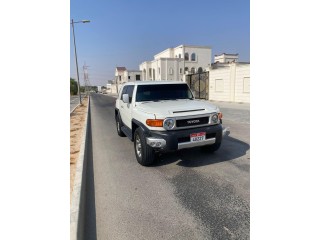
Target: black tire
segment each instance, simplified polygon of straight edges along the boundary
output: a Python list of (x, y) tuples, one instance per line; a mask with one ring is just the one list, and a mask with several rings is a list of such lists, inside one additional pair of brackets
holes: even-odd
[(126, 135), (122, 132), (121, 128), (123, 125), (121, 120), (120, 113), (118, 113), (116, 119), (116, 126), (117, 132), (120, 137), (124, 137)]
[(217, 151), (220, 147), (221, 145), (221, 141), (220, 143), (216, 143), (209, 145), (203, 146), (200, 148), (204, 151), (209, 152), (213, 152)]
[(144, 133), (142, 129), (140, 128), (141, 127), (137, 128), (134, 134), (134, 147), (136, 158), (139, 164), (146, 166), (153, 164), (155, 159), (155, 153), (152, 147), (148, 146), (146, 142), (146, 138)]

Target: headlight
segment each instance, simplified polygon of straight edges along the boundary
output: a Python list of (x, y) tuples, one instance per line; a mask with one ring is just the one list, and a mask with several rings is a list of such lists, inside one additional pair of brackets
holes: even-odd
[(219, 118), (217, 113), (214, 113), (211, 117), (211, 123), (214, 124), (218, 124), (219, 122)]
[(166, 130), (170, 130), (174, 128), (175, 121), (173, 120), (175, 119), (169, 118), (165, 119), (163, 122), (163, 126)]

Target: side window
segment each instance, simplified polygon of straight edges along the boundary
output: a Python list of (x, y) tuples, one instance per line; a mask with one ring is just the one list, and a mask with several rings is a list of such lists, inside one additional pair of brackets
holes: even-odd
[(121, 91), (121, 96), (120, 100), (123, 100), (123, 94), (126, 94), (127, 92), (127, 90), (128, 86), (124, 86), (122, 92)]
[(126, 92), (129, 96), (129, 103), (133, 102), (132, 101), (132, 99), (134, 87), (133, 85), (129, 85), (131, 86), (127, 86), (127, 92)]

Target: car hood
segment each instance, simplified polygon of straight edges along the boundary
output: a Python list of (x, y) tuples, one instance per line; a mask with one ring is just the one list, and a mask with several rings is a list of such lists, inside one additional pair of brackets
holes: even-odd
[(206, 101), (200, 100), (194, 100), (184, 99), (182, 100), (176, 100), (152, 102), (140, 102), (136, 103), (136, 107), (138, 111), (142, 111), (148, 113), (154, 114), (158, 117), (169, 117), (184, 116), (204, 114), (215, 112), (219, 112), (219, 108), (216, 106)]

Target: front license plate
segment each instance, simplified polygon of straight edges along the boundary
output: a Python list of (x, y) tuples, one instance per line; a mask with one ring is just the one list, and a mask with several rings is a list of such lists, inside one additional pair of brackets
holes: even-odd
[(201, 133), (196, 133), (190, 134), (190, 141), (193, 142), (197, 142), (204, 141), (206, 138), (206, 133), (204, 132), (199, 132)]

